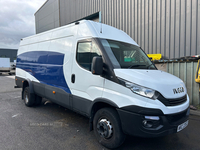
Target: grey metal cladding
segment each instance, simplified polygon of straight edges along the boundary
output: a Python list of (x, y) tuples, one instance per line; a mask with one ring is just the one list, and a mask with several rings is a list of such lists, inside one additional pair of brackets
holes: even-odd
[(195, 94), (199, 92), (199, 86), (195, 81), (195, 75), (197, 64), (197, 62), (177, 62), (173, 63), (173, 62), (171, 63), (167, 63), (167, 68), (166, 70), (167, 72), (176, 76), (183, 80), (187, 88), (187, 92), (189, 96), (190, 100), (190, 104), (194, 105), (195, 106), (199, 104), (199, 94)]
[(36, 27), (36, 33), (38, 33), (43, 32), (48, 30), (53, 29), (60, 26), (59, 11), (59, 0), (49, 0), (35, 13)]
[[(40, 18), (48, 14), (57, 13), (55, 10), (50, 10), (47, 6), (56, 1), (58, 1), (59, 6), (60, 18), (60, 26), (68, 24), (76, 20), (80, 19), (97, 12), (101, 11), (102, 15), (102, 22), (120, 29), (124, 31), (128, 34), (144, 49), (146, 53), (160, 53), (167, 59), (193, 55), (200, 54), (200, 0), (49, 0), (45, 5), (36, 14), (36, 23), (38, 20), (38, 13)], [(55, 4), (52, 6), (57, 7)], [(44, 29), (45, 31), (45, 27), (41, 27)], [(39, 26), (35, 28), (40, 28)]]

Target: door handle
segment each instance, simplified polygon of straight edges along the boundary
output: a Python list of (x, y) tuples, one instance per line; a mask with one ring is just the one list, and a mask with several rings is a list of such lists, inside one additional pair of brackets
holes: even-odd
[(75, 83), (75, 74), (72, 74), (71, 77), (71, 82), (74, 83)]

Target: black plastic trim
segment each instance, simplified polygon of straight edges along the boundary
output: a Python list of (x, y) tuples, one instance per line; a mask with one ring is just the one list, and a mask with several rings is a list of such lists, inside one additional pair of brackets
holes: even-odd
[(117, 104), (112, 101), (108, 99), (102, 98), (98, 98), (93, 101), (92, 102), (89, 109), (90, 111), (89, 116), (92, 116), (92, 110), (93, 106), (97, 103), (104, 103), (109, 105), (115, 108), (119, 108)]
[[(120, 109), (117, 109), (118, 113), (119, 114), (122, 126), (122, 129), (124, 133), (129, 135), (143, 137), (158, 137), (163, 136), (177, 132), (177, 127), (181, 124), (187, 121), (189, 116), (189, 108), (177, 114), (161, 115), (157, 115), (160, 119), (159, 121), (153, 120), (153, 127), (148, 127), (150, 128), (145, 127), (143, 121), (146, 120), (144, 114), (140, 114)], [(174, 117), (172, 116), (177, 115), (175, 120), (169, 120), (168, 117), (170, 116)], [(178, 118), (180, 114), (181, 116), (182, 117)], [(147, 114), (150, 115), (152, 114)]]
[(119, 108), (117, 104), (110, 100), (105, 98), (99, 98), (95, 99), (92, 103), (92, 107), (95, 103), (100, 102), (106, 103), (116, 108)]
[(164, 115), (162, 111), (159, 109), (148, 108), (132, 105), (128, 106), (122, 107), (120, 109), (134, 113), (140, 114), (143, 115), (154, 115), (159, 116), (160, 115)]
[(25, 81), (27, 81), (29, 85), (29, 93), (34, 93), (34, 88), (31, 80), (30, 79), (26, 79), (23, 83), (23, 90), (25, 87)]
[(26, 79), (19, 77), (15, 76), (15, 83), (18, 87), (22, 88), (23, 86), (23, 82), (21, 82), (25, 80)]
[(163, 96), (160, 94), (159, 93), (159, 97), (157, 99), (161, 102), (166, 106), (175, 106), (180, 105), (186, 102), (187, 100), (187, 95), (184, 95), (183, 97), (172, 99), (168, 99)]
[(85, 116), (89, 117), (90, 115), (89, 116), (90, 112), (90, 106), (92, 102), (93, 101), (83, 98), (73, 95), (72, 94), (73, 100), (73, 111), (77, 112)]
[[(36, 94), (40, 96), (48, 99), (62, 106), (72, 110), (76, 112), (85, 116), (89, 117), (90, 108), (92, 101), (91, 101), (87, 99), (76, 96), (68, 93), (62, 89), (52, 86), (40, 83), (34, 82), (33, 81), (35, 93)], [(55, 91), (55, 94), (52, 92)]]
[(112, 63), (107, 53), (106, 52), (106, 51), (102, 45), (100, 41), (100, 38), (94, 38), (94, 41), (96, 41), (96, 43), (101, 51), (103, 56), (103, 63), (104, 61), (103, 68), (103, 74), (102, 76), (108, 80), (112, 81), (119, 84), (118, 78), (116, 76), (114, 72), (114, 68)]
[(75, 25), (78, 25), (79, 24), (78, 20), (76, 23), (75, 21)]

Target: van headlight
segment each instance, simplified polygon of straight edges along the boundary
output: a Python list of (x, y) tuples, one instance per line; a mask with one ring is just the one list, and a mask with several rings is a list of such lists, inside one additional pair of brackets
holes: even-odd
[(128, 88), (134, 93), (150, 98), (155, 100), (156, 99), (158, 98), (159, 94), (158, 92), (152, 89), (141, 86), (127, 81), (120, 79), (118, 79), (122, 82), (121, 83), (123, 82), (123, 85)]

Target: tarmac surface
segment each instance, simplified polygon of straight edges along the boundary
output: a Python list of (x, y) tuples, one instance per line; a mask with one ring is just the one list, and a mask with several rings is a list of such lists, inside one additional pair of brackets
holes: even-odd
[[(0, 145), (0, 150), (12, 150), (14, 149), (19, 150), (52, 149), (81, 150), (107, 150), (97, 142), (93, 132), (89, 132), (89, 119), (82, 116), (56, 104), (50, 102), (44, 99), (41, 106), (35, 107), (30, 108), (25, 106), (23, 101), (21, 99), (21, 89), (14, 89), (14, 76), (0, 75)], [(117, 150), (161, 150), (189, 150), (187, 149), (196, 150), (200, 150), (200, 116), (192, 114), (189, 118), (189, 125), (182, 131), (178, 133), (169, 135), (164, 137), (154, 138), (142, 138), (127, 136), (125, 143)]]

